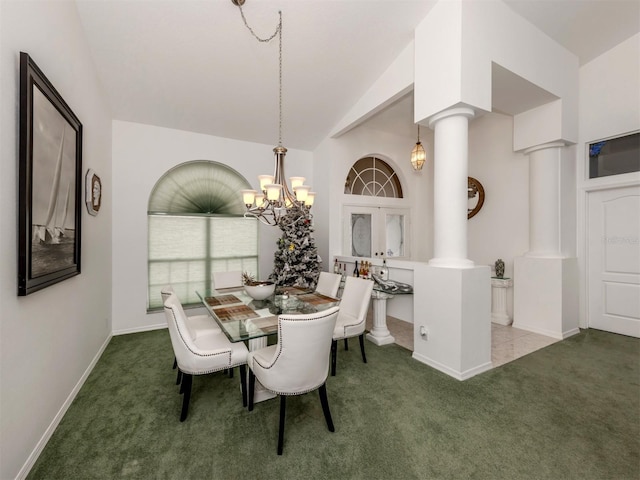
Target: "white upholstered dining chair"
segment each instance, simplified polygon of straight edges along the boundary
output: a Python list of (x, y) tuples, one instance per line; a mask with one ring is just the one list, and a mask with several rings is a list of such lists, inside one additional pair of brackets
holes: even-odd
[[(187, 328), (192, 332), (194, 336), (212, 333), (222, 334), (222, 331), (214, 319), (208, 314), (200, 314), (196, 315), (187, 316), (185, 321), (188, 327)], [(161, 294), (163, 303), (173, 294), (175, 294), (174, 288), (170, 284), (161, 289)], [(181, 380), (181, 373), (179, 370), (175, 384), (179, 384)], [(177, 369), (177, 361), (174, 356), (174, 361), (173, 368)]]
[(336, 298), (341, 282), (342, 276), (338, 274), (326, 272), (322, 271), (320, 274), (315, 288), (315, 292), (322, 294), (327, 296)]
[(184, 396), (180, 418), (181, 423), (186, 419), (190, 400), (193, 376), (207, 374), (240, 366), (241, 386), (243, 406), (247, 405), (246, 375), (247, 349), (243, 342), (231, 343), (225, 335), (213, 333), (205, 334), (198, 332), (197, 336), (194, 331), (189, 328), (183, 308), (177, 296), (173, 294), (164, 302), (164, 309), (169, 329), (170, 336), (178, 367), (182, 373), (181, 392)]
[(345, 283), (344, 289), (341, 297), (340, 308), (333, 335), (333, 339), (331, 349), (331, 373), (334, 377), (336, 373), (337, 355), (337, 344), (339, 340), (344, 339), (345, 346), (345, 350), (348, 350), (348, 339), (358, 335), (363, 362), (367, 363), (364, 344), (364, 334), (367, 314), (374, 283), (373, 281), (355, 277), (347, 277)]
[(256, 377), (264, 388), (280, 396), (280, 408), (279, 431), (277, 453), (281, 456), (283, 448), (286, 396), (301, 395), (318, 389), (324, 415), (329, 431), (335, 431), (329, 408), (325, 384), (328, 373), (331, 340), (340, 306), (310, 314), (292, 315), (280, 315), (278, 321), (278, 337), (277, 344), (249, 352), (247, 360), (249, 368), (249, 410), (253, 411), (253, 397)]

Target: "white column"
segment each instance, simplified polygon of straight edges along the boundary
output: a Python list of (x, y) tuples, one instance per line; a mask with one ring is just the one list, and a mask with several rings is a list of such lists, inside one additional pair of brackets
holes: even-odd
[(557, 258), (561, 257), (560, 248), (560, 167), (562, 142), (552, 142), (527, 149), (523, 152), (529, 159), (529, 251), (525, 255), (529, 257)]
[(468, 120), (475, 115), (471, 108), (451, 108), (430, 118), (429, 126), (434, 129), (434, 257), (429, 262), (430, 266), (444, 267), (471, 268), (475, 264), (467, 258), (467, 240), (468, 132)]

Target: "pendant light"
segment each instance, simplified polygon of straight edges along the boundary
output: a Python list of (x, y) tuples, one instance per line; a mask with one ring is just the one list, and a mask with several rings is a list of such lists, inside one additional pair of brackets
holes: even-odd
[(415, 171), (420, 171), (422, 168), (426, 160), (426, 154), (425, 150), (420, 141), (419, 134), (420, 136), (420, 124), (417, 125), (418, 130), (417, 141), (411, 153), (411, 162), (412, 166)]

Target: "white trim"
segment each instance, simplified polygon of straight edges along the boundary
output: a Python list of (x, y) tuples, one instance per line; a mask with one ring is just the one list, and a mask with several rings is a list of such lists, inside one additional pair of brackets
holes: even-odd
[(463, 381), (484, 372), (491, 370), (493, 367), (492, 362), (488, 362), (465, 371), (460, 372), (431, 359), (419, 353), (413, 352), (412, 358), (418, 361), (444, 373), (458, 380)]
[(539, 328), (534, 325), (531, 325), (515, 321), (514, 321), (511, 327), (527, 331), (537, 334), (549, 337), (560, 340), (563, 340), (579, 333), (580, 333), (580, 329), (576, 328), (566, 331), (565, 332)]
[(108, 335), (105, 341), (101, 346), (81, 377), (76, 384), (49, 425), (22, 467), (16, 476), (16, 480), (21, 480), (26, 478), (35, 463), (53, 434), (75, 398), (95, 366), (112, 338), (112, 335)]
[(144, 332), (151, 331), (169, 328), (165, 322), (160, 324), (148, 325), (118, 330), (115, 330), (112, 332), (113, 336), (123, 335), (127, 334)]

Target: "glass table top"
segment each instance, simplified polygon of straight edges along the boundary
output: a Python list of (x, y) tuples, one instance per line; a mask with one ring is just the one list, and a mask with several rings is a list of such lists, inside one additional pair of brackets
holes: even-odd
[(246, 294), (242, 286), (228, 289), (212, 290), (205, 290), (196, 292), (209, 313), (220, 326), (225, 335), (233, 342), (250, 340), (277, 333), (278, 314), (306, 314), (324, 310), (339, 304), (340, 300), (315, 293), (311, 290), (300, 289), (292, 287), (279, 288), (274, 295), (264, 300), (255, 300)]

